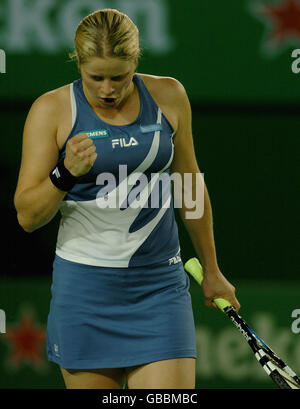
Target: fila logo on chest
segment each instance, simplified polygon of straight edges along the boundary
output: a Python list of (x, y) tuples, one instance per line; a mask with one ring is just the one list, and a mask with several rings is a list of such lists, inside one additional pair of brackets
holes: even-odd
[(125, 138), (112, 139), (112, 147), (113, 149), (118, 146), (122, 148), (126, 148), (131, 146), (135, 146), (139, 144), (137, 140), (133, 137), (130, 137), (129, 141), (125, 140), (127, 139)]

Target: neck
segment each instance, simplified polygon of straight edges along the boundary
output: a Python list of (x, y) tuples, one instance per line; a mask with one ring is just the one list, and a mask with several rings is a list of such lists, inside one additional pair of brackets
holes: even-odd
[(99, 112), (101, 112), (107, 117), (112, 117), (112, 118), (117, 114), (121, 112), (127, 104), (131, 102), (137, 90), (136, 86), (133, 80), (134, 79), (132, 79), (129, 86), (127, 91), (123, 98), (117, 107), (113, 108), (104, 108), (100, 106), (97, 102), (92, 99), (94, 98), (90, 96), (87, 89), (86, 88), (84, 83), (82, 82), (83, 91), (89, 104), (91, 107)]

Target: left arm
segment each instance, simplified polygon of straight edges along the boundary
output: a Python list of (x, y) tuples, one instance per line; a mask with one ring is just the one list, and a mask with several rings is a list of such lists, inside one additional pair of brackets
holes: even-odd
[[(183, 86), (177, 81), (176, 86), (175, 98), (173, 98), (174, 106), (177, 112), (177, 128), (174, 140), (174, 156), (171, 168), (171, 174), (177, 172), (181, 175), (182, 185), (182, 206), (179, 210), (180, 216), (188, 232), (192, 242), (203, 266), (204, 274), (204, 279), (202, 285), (206, 305), (216, 307), (213, 301), (214, 298), (221, 297), (226, 299), (231, 302), (234, 307), (239, 311), (240, 306), (238, 301), (235, 296), (235, 289), (222, 274), (218, 266), (213, 230), (213, 223), (212, 210), (208, 192), (198, 166), (194, 150), (192, 131), (192, 117), (190, 104), (187, 95)], [(192, 210), (186, 207), (184, 197), (185, 195), (195, 200), (199, 204), (199, 200), (203, 200), (204, 207), (203, 214), (196, 218), (189, 218), (187, 213)], [(183, 184), (184, 174), (188, 174), (192, 175), (192, 183)], [(203, 198), (197, 198), (197, 187), (199, 191), (204, 193)]]

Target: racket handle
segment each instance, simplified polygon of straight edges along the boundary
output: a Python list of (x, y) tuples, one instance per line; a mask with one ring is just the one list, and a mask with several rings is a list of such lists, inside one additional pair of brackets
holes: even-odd
[[(194, 257), (190, 259), (185, 263), (184, 267), (187, 272), (197, 281), (199, 285), (201, 285), (204, 277), (202, 267), (198, 259)], [(215, 298), (214, 301), (218, 308), (224, 312), (225, 312), (224, 309), (229, 306), (231, 306), (230, 302), (222, 298)]]

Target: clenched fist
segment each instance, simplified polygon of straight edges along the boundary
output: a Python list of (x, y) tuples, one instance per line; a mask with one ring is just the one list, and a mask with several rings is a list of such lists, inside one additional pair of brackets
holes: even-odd
[(84, 133), (80, 133), (69, 139), (66, 145), (66, 155), (64, 161), (65, 166), (73, 176), (77, 177), (81, 176), (85, 174), (90, 170), (94, 163), (97, 157), (96, 148), (92, 140)]

